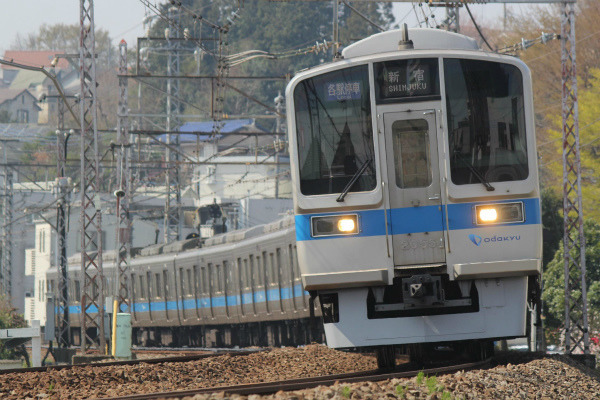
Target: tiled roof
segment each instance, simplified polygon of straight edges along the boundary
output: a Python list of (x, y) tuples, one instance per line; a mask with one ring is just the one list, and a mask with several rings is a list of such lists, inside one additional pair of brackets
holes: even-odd
[(12, 89), (17, 90), (22, 90), (31, 88), (43, 83), (46, 77), (43, 73), (35, 71), (25, 70), (19, 70), (9, 86), (11, 90)]
[[(55, 55), (65, 53), (61, 50), (35, 51), (29, 51), (7, 50), (4, 54), (4, 59), (10, 61), (31, 66), (40, 67), (42, 66), (47, 67), (51, 67), (50, 63), (54, 59)], [(68, 69), (69, 65), (68, 61), (62, 57), (58, 62), (56, 69)], [(18, 69), (11, 66), (3, 65), (0, 67), (6, 69)]]
[[(178, 128), (178, 132), (190, 132), (190, 134), (180, 134), (179, 137), (180, 143), (192, 142), (196, 142), (196, 140), (205, 141), (211, 139), (214, 123), (213, 121), (205, 121), (201, 122), (187, 122)], [(243, 131), (260, 131), (260, 129), (252, 126), (253, 122), (253, 119), (233, 119), (222, 121), (223, 125), (219, 132), (224, 133), (233, 133)], [(166, 135), (161, 135), (157, 138), (162, 141), (166, 141)], [(217, 139), (222, 138), (222, 135), (217, 135)]]

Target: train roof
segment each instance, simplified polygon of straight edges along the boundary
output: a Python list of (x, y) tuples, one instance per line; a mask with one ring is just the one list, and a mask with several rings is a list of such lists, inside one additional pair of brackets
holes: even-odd
[[(168, 244), (161, 244), (153, 245), (140, 249), (136, 249), (134, 259), (140, 257), (166, 256), (191, 250), (203, 248), (208, 248), (224, 244), (236, 243), (248, 239), (255, 238), (275, 232), (294, 227), (295, 223), (294, 215), (286, 215), (270, 223), (255, 226), (250, 228), (237, 230), (217, 235), (207, 239), (202, 243), (200, 239), (196, 238), (173, 242)], [(105, 250), (103, 253), (103, 263), (112, 264), (116, 263), (117, 252), (114, 250)], [(81, 260), (81, 253), (77, 253), (67, 258), (70, 269), (79, 265)], [(54, 266), (49, 269), (56, 271), (56, 267)]]
[[(408, 39), (412, 41), (414, 48), (409, 50), (465, 50), (476, 51), (481, 50), (475, 40), (467, 36), (438, 29), (426, 28), (413, 28), (408, 30)], [(407, 51), (410, 49), (399, 49), (399, 43), (402, 39), (402, 29), (396, 29), (373, 35), (348, 46), (341, 52), (344, 59), (391, 52), (403, 51)]]

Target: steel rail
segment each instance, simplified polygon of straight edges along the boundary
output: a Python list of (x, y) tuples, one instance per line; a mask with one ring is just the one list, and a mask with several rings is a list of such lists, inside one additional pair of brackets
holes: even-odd
[[(262, 395), (272, 394), (281, 391), (294, 391), (314, 388), (322, 385), (327, 386), (332, 385), (338, 382), (348, 383), (372, 381), (381, 381), (396, 378), (411, 378), (422, 372), (426, 375), (431, 375), (445, 373), (451, 373), (463, 370), (468, 370), (486, 367), (490, 364), (491, 358), (483, 361), (425, 369), (419, 368), (406, 371), (385, 371), (373, 370), (342, 374), (313, 377), (270, 382), (192, 389), (165, 392), (149, 393), (111, 397), (104, 397), (93, 400), (133, 400), (181, 398), (198, 394), (217, 393), (223, 392), (227, 395), (249, 395), (253, 394)], [(410, 368), (414, 368), (414, 366), (407, 364)]]

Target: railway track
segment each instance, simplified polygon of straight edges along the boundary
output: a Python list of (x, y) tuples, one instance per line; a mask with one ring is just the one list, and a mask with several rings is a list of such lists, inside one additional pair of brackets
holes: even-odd
[(374, 370), (343, 374), (330, 375), (271, 382), (202, 388), (176, 391), (138, 394), (114, 397), (104, 397), (94, 400), (133, 400), (156, 399), (171, 399), (218, 392), (223, 392), (227, 395), (249, 395), (253, 394), (260, 395), (266, 395), (276, 393), (280, 391), (294, 391), (314, 388), (321, 385), (328, 386), (340, 382), (349, 383), (370, 381), (374, 382), (397, 378), (408, 378), (416, 376), (420, 372), (429, 375), (444, 374), (481, 368), (489, 366), (491, 359), (483, 361), (424, 369), (420, 368), (416, 369), (409, 364), (402, 365), (395, 370), (385, 372)]
[(252, 354), (261, 351), (269, 351), (262, 349), (257, 350), (224, 350), (212, 351), (208, 350), (196, 355), (193, 351), (187, 351), (188, 354), (173, 356), (149, 358), (143, 358), (131, 360), (85, 363), (75, 364), (55, 365), (51, 365), (39, 367), (8, 369), (0, 370), (0, 375), (12, 373), (37, 372), (43, 372), (51, 370), (62, 370), (76, 368), (81, 368), (89, 366), (102, 367), (130, 365), (134, 365), (142, 363), (151, 364), (156, 364), (170, 362), (183, 362), (194, 361), (206, 358), (220, 356), (226, 354), (234, 356), (240, 356)]

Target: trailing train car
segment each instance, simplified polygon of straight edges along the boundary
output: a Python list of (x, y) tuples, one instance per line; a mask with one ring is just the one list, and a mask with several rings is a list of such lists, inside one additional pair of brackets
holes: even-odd
[(286, 92), (298, 255), (305, 290), (320, 299), (327, 345), (336, 348), (375, 347), (380, 367), (393, 367), (396, 347), (405, 346), (416, 359), (430, 349), (450, 346), (486, 356), (493, 340), (526, 336), (528, 306), (533, 309), (539, 300), (542, 234), (531, 76), (528, 67), (517, 58), (482, 51), (474, 40), (463, 35), (432, 29), (405, 29), (376, 34), (346, 47), (337, 61), (300, 72), (289, 82)]
[[(322, 325), (316, 319), (320, 314), (318, 308), (315, 316), (313, 301), (303, 289), (297, 260), (293, 217), (289, 216), (269, 224), (215, 236), (202, 243), (195, 239), (147, 248), (130, 261), (129, 288), (135, 344), (147, 345), (196, 346), (203, 347), (289, 345), (323, 341)], [(82, 286), (80, 280), (80, 255), (69, 258), (70, 287), (70, 320), (75, 344), (80, 340), (80, 302)], [(115, 293), (115, 252), (105, 254), (103, 268), (106, 281), (107, 293)], [(57, 287), (57, 269), (52, 267), (46, 275), (51, 287)]]

